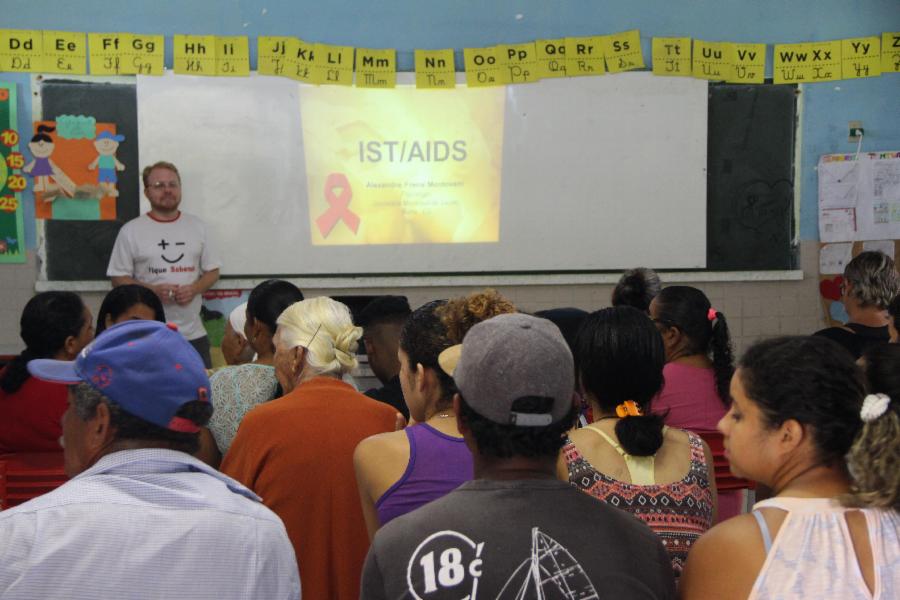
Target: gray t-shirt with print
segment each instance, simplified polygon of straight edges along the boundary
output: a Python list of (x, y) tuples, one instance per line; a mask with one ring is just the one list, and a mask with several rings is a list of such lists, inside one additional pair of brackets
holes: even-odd
[(605, 504), (561, 481), (529, 479), (509, 481), (479, 480), (468, 482), (446, 496), (387, 524), (377, 533), (364, 565), (361, 595), (362, 600), (394, 599), (451, 600), (555, 598), (568, 600), (613, 599), (671, 599), (676, 596), (670, 560), (658, 537), (644, 524), (627, 513)]

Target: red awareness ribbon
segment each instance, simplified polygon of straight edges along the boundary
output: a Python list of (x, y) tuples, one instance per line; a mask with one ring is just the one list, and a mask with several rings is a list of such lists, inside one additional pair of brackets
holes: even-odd
[[(350, 229), (356, 234), (360, 223), (360, 217), (348, 208), (352, 197), (352, 190), (349, 182), (343, 173), (333, 173), (327, 176), (324, 188), (325, 197), (329, 205), (328, 210), (316, 219), (316, 224), (323, 237), (327, 238), (339, 221), (343, 220)], [(339, 195), (335, 194), (336, 187), (342, 190)]]

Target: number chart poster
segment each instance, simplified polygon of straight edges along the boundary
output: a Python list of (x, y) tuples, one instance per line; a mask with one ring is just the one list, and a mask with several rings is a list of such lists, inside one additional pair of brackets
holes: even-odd
[(23, 215), (20, 193), (25, 187), (26, 181), (20, 170), (24, 165), (24, 157), (19, 151), (19, 136), (16, 130), (17, 117), (16, 110), (16, 87), (14, 83), (0, 82), (0, 160), (0, 222), (0, 263), (22, 263), (26, 262)]

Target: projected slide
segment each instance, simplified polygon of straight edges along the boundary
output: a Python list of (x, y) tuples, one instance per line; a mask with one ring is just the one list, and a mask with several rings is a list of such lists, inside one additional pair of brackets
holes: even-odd
[(393, 90), (371, 90), (330, 86), (301, 86), (300, 100), (311, 244), (315, 246), (336, 246), (382, 244), (487, 243), (500, 241), (500, 193), (505, 99), (503, 88), (441, 90), (438, 94), (401, 86)]

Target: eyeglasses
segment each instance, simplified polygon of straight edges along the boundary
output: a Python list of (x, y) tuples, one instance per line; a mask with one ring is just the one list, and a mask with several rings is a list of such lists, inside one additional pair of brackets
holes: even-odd
[(177, 189), (180, 187), (180, 183), (176, 181), (171, 181), (167, 182), (154, 182), (148, 183), (147, 187), (155, 190), (168, 189)]

